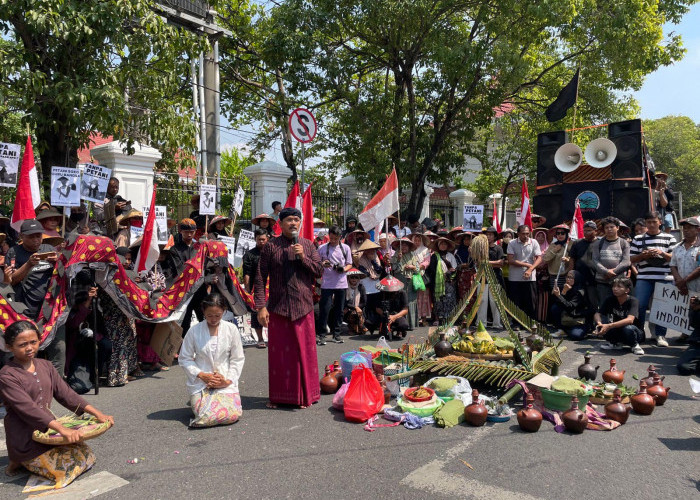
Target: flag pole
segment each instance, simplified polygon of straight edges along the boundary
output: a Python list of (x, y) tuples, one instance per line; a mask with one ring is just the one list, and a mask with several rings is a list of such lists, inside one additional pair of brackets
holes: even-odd
[(573, 124), (571, 138), (571, 142), (573, 142), (574, 134), (575, 129), (576, 131), (576, 119), (578, 103), (579, 88), (581, 77), (580, 71), (581, 67), (580, 60), (579, 62), (577, 72), (578, 72), (578, 76), (576, 88), (576, 95), (574, 105), (573, 120)]

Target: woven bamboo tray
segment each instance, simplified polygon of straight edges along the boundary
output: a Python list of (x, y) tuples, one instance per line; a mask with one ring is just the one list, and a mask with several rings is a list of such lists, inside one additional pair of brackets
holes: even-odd
[[(73, 430), (79, 430), (81, 433), (81, 441), (85, 441), (99, 436), (103, 434), (113, 425), (109, 422), (100, 423), (95, 419), (84, 419), (73, 417), (62, 417), (57, 419), (65, 426)], [(37, 442), (50, 445), (58, 445), (69, 444), (65, 437), (50, 428), (47, 432), (33, 431), (32, 439)]]

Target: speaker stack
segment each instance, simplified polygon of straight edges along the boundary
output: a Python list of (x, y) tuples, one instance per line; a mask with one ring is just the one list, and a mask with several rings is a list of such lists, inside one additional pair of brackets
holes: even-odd
[(538, 135), (537, 150), (537, 188), (533, 203), (534, 212), (545, 217), (549, 227), (572, 219), (576, 200), (578, 200), (585, 220), (598, 219), (612, 214), (628, 224), (648, 210), (648, 190), (645, 186), (641, 121), (637, 119), (608, 124), (608, 138), (599, 138), (591, 141), (583, 152), (577, 144), (569, 143), (567, 135), (564, 131), (549, 132)]

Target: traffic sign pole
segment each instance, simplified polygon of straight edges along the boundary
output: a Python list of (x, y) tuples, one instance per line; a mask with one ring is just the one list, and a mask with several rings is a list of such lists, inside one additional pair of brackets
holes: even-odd
[(304, 186), (305, 172), (305, 144), (303, 141), (301, 144), (301, 183), (302, 187)]

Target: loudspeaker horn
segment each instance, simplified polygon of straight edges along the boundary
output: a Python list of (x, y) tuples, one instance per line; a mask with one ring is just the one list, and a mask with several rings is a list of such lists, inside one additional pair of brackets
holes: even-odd
[(579, 167), (582, 162), (583, 157), (583, 153), (580, 147), (573, 143), (566, 143), (558, 148), (555, 154), (554, 161), (557, 168), (562, 172), (567, 173), (575, 171)]
[(603, 168), (612, 164), (617, 155), (617, 148), (613, 141), (606, 138), (599, 138), (590, 142), (587, 146), (584, 155), (586, 160), (589, 165), (595, 168)]

